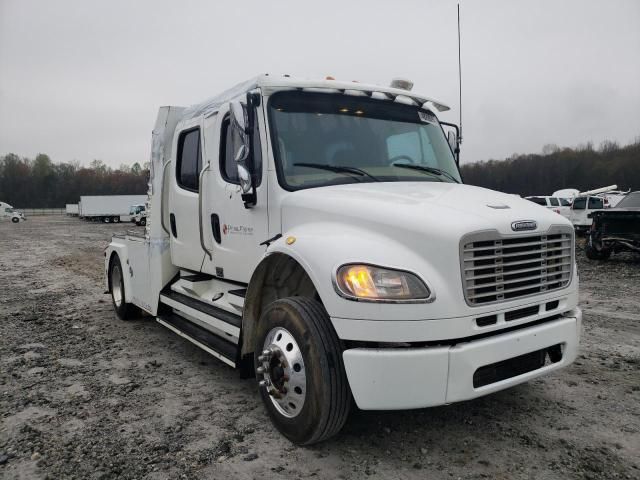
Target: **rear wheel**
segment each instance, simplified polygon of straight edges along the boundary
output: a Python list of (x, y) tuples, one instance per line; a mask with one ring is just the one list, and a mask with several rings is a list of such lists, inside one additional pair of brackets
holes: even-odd
[(104, 217), (103, 219), (104, 223), (109, 223), (111, 222), (111, 218), (109, 217)]
[(13, 223), (17, 223), (19, 222), (19, 218), (17, 217), (12, 217), (12, 221)]
[(116, 216), (112, 218), (113, 223), (119, 223), (120, 221), (120, 217)]
[(126, 302), (125, 287), (122, 266), (119, 258), (116, 254), (111, 260), (109, 272), (109, 282), (113, 304), (117, 315), (122, 320), (128, 320), (139, 316), (139, 310), (135, 305)]
[(283, 435), (296, 444), (309, 445), (322, 441), (338, 433), (346, 421), (350, 408), (351, 398), (343, 362), (340, 343), (323, 306), (317, 301), (302, 297), (291, 297), (275, 301), (266, 308), (259, 321), (255, 347), (255, 364), (261, 397), (268, 413), (275, 426)]

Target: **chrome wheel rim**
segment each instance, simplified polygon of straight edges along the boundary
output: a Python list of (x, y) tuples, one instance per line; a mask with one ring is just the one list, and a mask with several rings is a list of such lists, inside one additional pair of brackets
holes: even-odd
[(256, 371), (260, 387), (265, 389), (273, 405), (279, 413), (288, 418), (293, 418), (301, 412), (306, 398), (306, 373), (302, 353), (292, 334), (287, 330), (281, 327), (274, 327), (266, 336), (262, 352), (258, 358), (258, 367)]
[(123, 290), (122, 285), (122, 277), (121, 270), (119, 265), (115, 265), (112, 269), (111, 278), (112, 298), (116, 307), (120, 307), (122, 303), (122, 294)]

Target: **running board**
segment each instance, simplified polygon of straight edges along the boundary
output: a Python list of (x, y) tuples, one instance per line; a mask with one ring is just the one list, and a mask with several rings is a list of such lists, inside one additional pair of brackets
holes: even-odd
[(231, 343), (223, 339), (217, 335), (195, 324), (175, 313), (164, 315), (156, 317), (156, 321), (192, 343), (230, 366), (235, 368), (238, 355), (238, 346)]
[(242, 321), (241, 317), (225, 310), (203, 302), (191, 297), (169, 289), (165, 289), (160, 296), (160, 302), (170, 307), (174, 310), (195, 318), (211, 327), (237, 339), (239, 338)]

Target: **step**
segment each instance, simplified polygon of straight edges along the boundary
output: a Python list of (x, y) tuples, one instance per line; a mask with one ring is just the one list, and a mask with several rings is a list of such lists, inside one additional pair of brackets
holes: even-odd
[(205, 351), (219, 359), (230, 366), (235, 367), (239, 347), (225, 340), (219, 336), (199, 326), (175, 313), (172, 313), (156, 317), (157, 322), (161, 324)]

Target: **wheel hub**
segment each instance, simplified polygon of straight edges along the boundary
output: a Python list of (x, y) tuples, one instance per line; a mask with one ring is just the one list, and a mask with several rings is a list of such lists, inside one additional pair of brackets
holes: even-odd
[(266, 336), (262, 352), (258, 357), (258, 366), (256, 371), (260, 388), (266, 389), (274, 406), (282, 415), (291, 418), (299, 414), (303, 407), (306, 396), (306, 374), (302, 354), (298, 345), (291, 333), (282, 327), (275, 327)]

